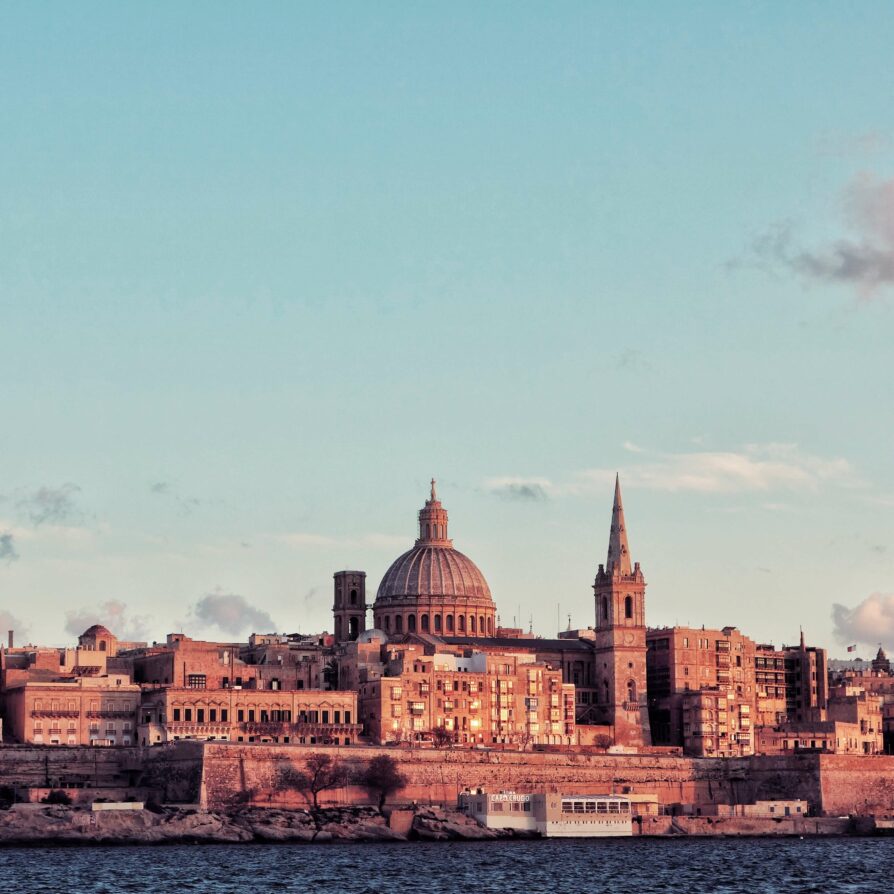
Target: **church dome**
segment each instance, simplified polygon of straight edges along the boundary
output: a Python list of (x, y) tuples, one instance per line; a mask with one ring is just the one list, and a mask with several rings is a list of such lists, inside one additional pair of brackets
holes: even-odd
[(112, 636), (111, 632), (104, 626), (100, 624), (95, 624), (88, 628), (81, 636), (86, 637)]
[(482, 573), (472, 560), (454, 548), (417, 543), (413, 548), (396, 559), (385, 574), (377, 592), (377, 600), (395, 597), (416, 596), (472, 597), (491, 599), (489, 587)]
[(494, 635), (496, 611), (486, 579), (475, 563), (456, 548), (448, 537), (448, 516), (437, 496), (433, 479), (430, 497), (419, 514), (419, 536), (412, 548), (397, 558), (387, 570), (379, 586), (374, 606), (375, 625), (387, 634), (416, 632), (454, 635)]

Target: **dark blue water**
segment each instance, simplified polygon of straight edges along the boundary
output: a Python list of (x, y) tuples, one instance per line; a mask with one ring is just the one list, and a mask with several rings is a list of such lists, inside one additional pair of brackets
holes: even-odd
[(135, 892), (191, 892), (195, 894), (243, 894), (263, 892), (312, 892), (316, 894), (398, 894), (402, 892), (491, 894), (516, 891), (522, 894), (601, 892), (640, 894), (647, 892), (701, 892), (815, 894), (882, 894), (893, 889), (894, 839), (851, 839), (589, 840), (450, 843), (299, 845), (225, 845), (0, 849), (0, 891), (21, 894), (49, 892), (71, 894), (121, 894)]

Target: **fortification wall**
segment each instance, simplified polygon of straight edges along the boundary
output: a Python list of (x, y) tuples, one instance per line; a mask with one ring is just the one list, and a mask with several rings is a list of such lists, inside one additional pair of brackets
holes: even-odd
[(853, 755), (823, 755), (817, 757), (820, 768), (821, 795), (824, 812), (829, 815), (871, 814), (894, 815), (894, 756), (886, 755), (861, 756)]
[[(322, 751), (358, 771), (373, 757), (384, 753), (396, 759), (409, 784), (392, 798), (393, 803), (453, 804), (462, 789), (476, 786), (529, 792), (546, 790), (592, 794), (615, 792), (655, 793), (662, 804), (748, 803), (764, 798), (803, 798), (817, 807), (821, 806), (816, 757), (723, 761), (660, 755), (590, 755), (468, 751), (464, 750), (408, 750), (388, 748), (311, 748), (207, 743), (204, 747), (201, 804), (215, 808), (247, 799), (257, 804), (306, 805), (303, 797), (279, 789), (277, 779), (284, 766), (302, 769), (308, 755)], [(354, 786), (322, 793), (321, 803), (341, 806), (369, 802), (370, 794)]]

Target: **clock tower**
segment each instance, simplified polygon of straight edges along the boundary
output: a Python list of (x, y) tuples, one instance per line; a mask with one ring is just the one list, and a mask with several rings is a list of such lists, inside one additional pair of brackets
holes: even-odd
[(651, 744), (646, 693), (645, 579), (638, 563), (631, 564), (619, 479), (616, 479), (607, 562), (599, 565), (594, 584), (596, 617), (595, 638), (595, 674), (598, 703), (597, 716), (601, 722), (614, 725), (614, 743), (632, 746), (647, 746)]

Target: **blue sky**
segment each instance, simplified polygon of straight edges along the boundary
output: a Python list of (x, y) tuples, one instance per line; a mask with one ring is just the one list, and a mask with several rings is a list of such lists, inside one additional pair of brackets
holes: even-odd
[(125, 634), (159, 638), (177, 626), (196, 636), (242, 635), (261, 624), (308, 632), (330, 626), (331, 572), (349, 566), (368, 571), (371, 595), (392, 558), (410, 546), (429, 477), (437, 476), (456, 545), (483, 567), (504, 620), (540, 630), (593, 623), (591, 580), (607, 546), (614, 472), (621, 471), (632, 550), (648, 577), (648, 623), (736, 624), (759, 641), (795, 642), (801, 624), (810, 640), (839, 652), (845, 642), (894, 644), (894, 472), (891, 468), (894, 310), (894, 12), (888, 3), (845, 3), (249, 4), (5, 3), (0, 14), (0, 380), (4, 385), (0, 491), (0, 613), (34, 641), (67, 642), (80, 623), (99, 617)]

